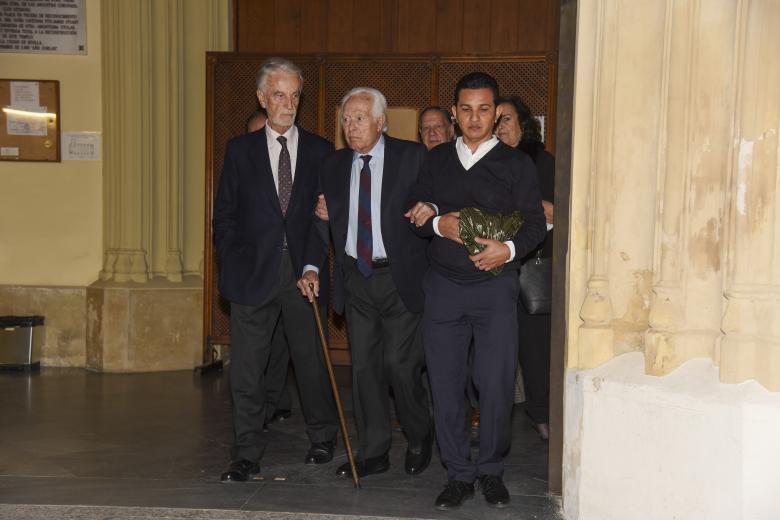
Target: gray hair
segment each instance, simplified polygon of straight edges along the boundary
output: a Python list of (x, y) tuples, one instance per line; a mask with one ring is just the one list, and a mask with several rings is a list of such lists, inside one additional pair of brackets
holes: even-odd
[(418, 126), (421, 132), (423, 117), (428, 113), (436, 113), (440, 114), (443, 118), (446, 124), (453, 126), (454, 124), (452, 120), (452, 114), (444, 108), (437, 106), (428, 106), (421, 111), (418, 120)]
[[(342, 98), (340, 106), (343, 114), (345, 105), (351, 97), (362, 94), (368, 95), (373, 98), (372, 112), (372, 116), (376, 119), (386, 114), (387, 106), (387, 102), (385, 97), (379, 90), (368, 87), (356, 87), (352, 89)], [(387, 119), (385, 116), (385, 122), (382, 129), (382, 132), (386, 132), (388, 128)]]
[(264, 92), (268, 76), (274, 73), (281, 72), (285, 72), (291, 74), (297, 74), (301, 83), (301, 91), (303, 86), (303, 79), (302, 70), (292, 62), (283, 58), (277, 57), (271, 57), (264, 62), (259, 69), (256, 75), (256, 88)]

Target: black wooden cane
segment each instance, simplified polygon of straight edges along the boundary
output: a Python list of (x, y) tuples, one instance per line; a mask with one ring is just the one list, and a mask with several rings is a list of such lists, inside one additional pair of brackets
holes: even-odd
[(314, 287), (313, 283), (309, 283), (309, 287), (313, 298), (311, 302), (314, 312), (316, 322), (321, 342), (323, 353), (327, 368), (330, 382), (336, 405), (343, 439), (349, 462), (351, 469), (354, 487), (359, 488), (361, 487), (353, 455), (347, 427), (342, 405), (329, 352), (328, 344), (325, 336), (318, 305), (317, 298), (314, 294)]

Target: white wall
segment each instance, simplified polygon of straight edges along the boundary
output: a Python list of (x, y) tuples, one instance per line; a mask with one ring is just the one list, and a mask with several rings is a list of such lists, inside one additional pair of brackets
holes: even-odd
[(662, 520), (666, 519), (703, 520), (775, 520), (780, 517), (780, 494), (775, 491), (780, 478), (780, 395), (771, 393), (754, 381), (733, 385), (719, 384), (717, 368), (708, 359), (689, 360), (671, 375), (660, 377), (644, 375), (644, 359), (642, 353), (630, 353), (618, 357), (597, 369), (568, 371), (567, 380), (567, 418), (564, 453), (566, 471), (563, 507), (571, 519), (584, 520)]

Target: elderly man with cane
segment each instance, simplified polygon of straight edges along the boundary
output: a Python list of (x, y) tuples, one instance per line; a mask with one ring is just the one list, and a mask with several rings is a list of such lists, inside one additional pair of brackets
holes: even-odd
[[(333, 289), (334, 311), (346, 314), (352, 357), (354, 411), (360, 447), (357, 468), (360, 477), (388, 471), (392, 436), (389, 392), (392, 387), (399, 420), (408, 441), (404, 464), (407, 474), (416, 475), (425, 470), (431, 459), (432, 428), (422, 374), (424, 361), (420, 332), (420, 313), (423, 303), (421, 280), (428, 264), (425, 252), (428, 241), (411, 232), (403, 216), (409, 192), (425, 159), (426, 149), (422, 144), (395, 139), (383, 133), (386, 128), (386, 100), (380, 91), (360, 86), (348, 92), (342, 100), (342, 126), (348, 147), (333, 154), (324, 161), (320, 175), (321, 189), (327, 202), (330, 229), (334, 244), (335, 259)], [(306, 263), (315, 266), (324, 264), (322, 233), (311, 232)], [(319, 277), (315, 268), (306, 271), (298, 283), (299, 290), (311, 299), (319, 293)], [(349, 477), (349, 464), (343, 464), (336, 472), (341, 477)]]
[[(233, 408), (234, 441), (229, 465), (220, 478), (223, 482), (244, 481), (257, 471), (267, 441), (262, 429), (266, 417), (264, 370), (268, 362), (272, 334), (281, 327), (287, 339), (296, 376), (310, 447), (303, 459), (306, 464), (322, 464), (332, 460), (338, 427), (336, 412), (311, 310), (296, 288), (296, 281), (304, 269), (304, 252), (309, 231), (313, 223), (318, 183), (317, 168), (333, 148), (329, 142), (296, 126), (295, 119), (303, 84), (301, 69), (285, 59), (271, 58), (262, 65), (257, 75), (257, 95), (261, 106), (267, 110), (269, 120), (263, 129), (234, 138), (227, 144), (223, 168), (214, 205), (214, 228), (221, 294), (231, 303), (231, 360), (229, 377)], [(327, 248), (324, 244), (320, 255), (327, 255)]]

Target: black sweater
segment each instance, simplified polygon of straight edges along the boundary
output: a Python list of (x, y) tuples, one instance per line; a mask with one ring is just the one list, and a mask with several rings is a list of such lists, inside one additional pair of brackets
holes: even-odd
[[(519, 231), (512, 240), (515, 247), (515, 258), (505, 266), (505, 273), (519, 268), (519, 261), (545, 238), (546, 228), (535, 166), (526, 154), (500, 142), (467, 171), (460, 163), (454, 141), (437, 146), (430, 151), (417, 183), (412, 190), (408, 207), (419, 201), (432, 202), (438, 206), (440, 215), (470, 207), (475, 207), (494, 212), (506, 214), (519, 210), (525, 219)], [(434, 233), (431, 218), (427, 223), (415, 231), (420, 235), (433, 237), (428, 253), (432, 268), (449, 279), (460, 282), (474, 282), (488, 279), (494, 275), (478, 270), (469, 259), (464, 246)]]

